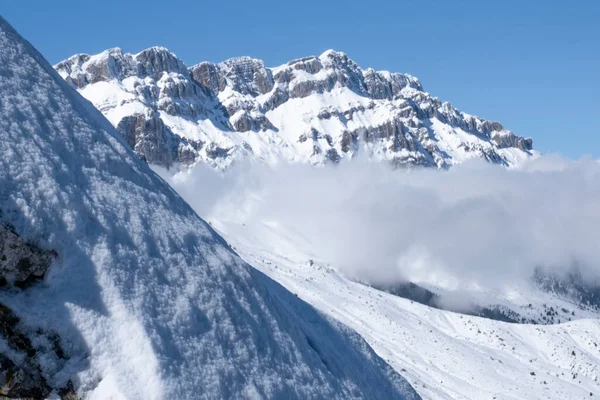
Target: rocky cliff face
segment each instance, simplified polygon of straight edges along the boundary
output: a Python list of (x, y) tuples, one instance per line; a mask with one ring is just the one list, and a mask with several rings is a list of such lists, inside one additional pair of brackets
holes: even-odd
[(205, 162), (219, 168), (228, 167), (233, 161), (247, 158), (270, 163), (282, 161), (307, 162), (314, 164), (335, 163), (361, 155), (396, 165), (419, 165), (445, 168), (470, 158), (478, 158), (507, 166), (514, 166), (534, 153), (531, 139), (517, 136), (497, 123), (469, 115), (425, 92), (418, 79), (409, 75), (361, 68), (345, 54), (330, 50), (317, 57), (301, 58), (275, 68), (267, 68), (262, 61), (248, 57), (234, 58), (218, 64), (204, 62), (188, 68), (174, 54), (163, 48), (155, 47), (134, 55), (122, 53), (121, 49), (111, 49), (97, 55), (76, 55), (55, 66), (59, 73), (102, 111), (124, 136), (133, 148), (150, 162), (167, 167)]

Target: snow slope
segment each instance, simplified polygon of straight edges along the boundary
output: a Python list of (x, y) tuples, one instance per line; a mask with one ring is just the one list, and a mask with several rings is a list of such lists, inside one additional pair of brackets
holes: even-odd
[[(319, 258), (318, 254), (302, 250), (310, 247), (310, 239), (274, 222), (230, 219), (220, 213), (208, 219), (242, 257), (307, 302), (357, 331), (373, 348), (384, 359), (408, 380), (424, 399), (505, 399), (555, 399), (559, 400), (593, 398), (600, 395), (600, 319), (585, 319), (554, 325), (513, 324), (431, 308), (372, 288), (349, 280), (336, 267)], [(545, 295), (538, 300), (550, 302), (557, 300)], [(530, 293), (529, 301), (540, 293)]]
[[(0, 354), (20, 366), (36, 362), (48, 386), (57, 389), (72, 385), (82, 397), (94, 399), (301, 398), (419, 398), (408, 383), (373, 352), (357, 334), (334, 320), (328, 319), (275, 282), (243, 262), (215, 232), (159, 177), (131, 151), (107, 120), (63, 80), (31, 45), (22, 39), (4, 19), (0, 18), (0, 209), (2, 221), (25, 240), (36, 242), (43, 249), (54, 250), (58, 256), (42, 282), (24, 290), (14, 287), (0, 288), (0, 303), (21, 319), (15, 326), (35, 349), (26, 355), (13, 347), (0, 329)], [(11, 378), (3, 381), (2, 391), (10, 390)], [(48, 347), (51, 336), (54, 342), (54, 352)]]
[(445, 168), (475, 157), (506, 166), (515, 166), (536, 154), (529, 139), (517, 136), (498, 123), (469, 115), (425, 92), (418, 79), (409, 75), (361, 68), (344, 53), (329, 50), (317, 57), (302, 58), (274, 68), (266, 68), (261, 60), (239, 57), (216, 64), (204, 62), (189, 68), (165, 48), (153, 47), (136, 54), (123, 53), (118, 47), (96, 55), (78, 54), (56, 65), (61, 76), (104, 113), (132, 147), (151, 163), (167, 167), (189, 166), (201, 161), (219, 169), (241, 160), (270, 164), (284, 162), (317, 164), (334, 163), (359, 157), (396, 165), (421, 165)]

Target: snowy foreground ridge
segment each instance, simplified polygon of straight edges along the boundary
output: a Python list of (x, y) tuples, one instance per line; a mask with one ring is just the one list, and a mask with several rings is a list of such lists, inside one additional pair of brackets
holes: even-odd
[(536, 153), (532, 148), (532, 139), (516, 136), (497, 122), (489, 121), (462, 112), (426, 92), (417, 78), (409, 75), (361, 68), (345, 54), (330, 50), (317, 57), (302, 58), (274, 68), (266, 68), (263, 61), (246, 57), (235, 58), (217, 64), (205, 62), (189, 67), (165, 48), (153, 47), (136, 54), (123, 53), (118, 47), (96, 55), (78, 54), (54, 66), (61, 76), (97, 107), (126, 139), (131, 146), (151, 163), (165, 167), (194, 164), (200, 162), (219, 168), (225, 168), (235, 161), (247, 160), (270, 164), (284, 162), (317, 164), (336, 163), (357, 157), (390, 163), (395, 166), (428, 166), (444, 168), (475, 158), (506, 166), (515, 166)]
[(247, 265), (190, 207), (131, 150), (107, 120), (64, 81), (30, 44), (0, 17), (0, 210), (2, 239), (14, 244), (5, 248), (9, 262), (17, 250), (32, 257), (19, 267), (41, 266), (52, 258), (42, 282), (21, 282), (3, 264), (0, 273), (7, 273), (0, 291), (0, 394), (18, 397), (62, 396), (74, 392), (86, 398), (167, 399), (230, 398), (347, 398), (419, 399), (411, 386), (350, 329), (316, 311), (268, 277)]

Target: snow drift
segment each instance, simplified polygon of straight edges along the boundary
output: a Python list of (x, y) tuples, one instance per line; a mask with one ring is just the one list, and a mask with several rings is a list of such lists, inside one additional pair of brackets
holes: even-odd
[(101, 113), (64, 82), (40, 54), (0, 17), (0, 204), (2, 222), (22, 238), (57, 254), (43, 281), (24, 290), (10, 287), (0, 288), (0, 302), (32, 347), (26, 356), (7, 339), (0, 336), (0, 353), (18, 366), (35, 363), (49, 388), (70, 388), (89, 398), (159, 399), (164, 398), (419, 398), (409, 384), (381, 360), (355, 332), (326, 318), (269, 278), (245, 264), (203, 220), (162, 180), (132, 152)]

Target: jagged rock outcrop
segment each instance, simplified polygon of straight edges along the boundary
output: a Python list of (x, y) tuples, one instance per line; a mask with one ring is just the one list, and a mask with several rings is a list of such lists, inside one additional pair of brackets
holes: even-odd
[(4, 226), (0, 226), (0, 286), (15, 286), (22, 287), (35, 280), (43, 278), (53, 259), (57, 255), (52, 251), (46, 251), (41, 249), (33, 243), (26, 242), (15, 233)]
[(228, 60), (220, 64), (220, 70), (224, 75), (229, 86), (235, 91), (245, 95), (250, 95), (254, 97), (267, 93), (272, 89), (274, 84), (272, 74), (270, 70), (266, 69), (262, 60), (253, 59), (249, 57), (241, 57)]
[(152, 47), (134, 55), (127, 53), (123, 54), (121, 48), (111, 48), (95, 56), (83, 55), (76, 55), (58, 64), (56, 69), (63, 69), (69, 72), (70, 77), (67, 81), (79, 85), (88, 84), (115, 79), (121, 80), (132, 76), (147, 77), (157, 80), (161, 78), (164, 72), (188, 75), (188, 70), (184, 63), (166, 49), (161, 47)]
[[(47, 397), (53, 389), (47, 381), (44, 372), (48, 367), (42, 367), (40, 363), (59, 365), (64, 363), (68, 357), (61, 346), (59, 337), (55, 334), (39, 328), (33, 331), (25, 329), (20, 325), (20, 320), (10, 308), (0, 302), (0, 340), (3, 344), (0, 354), (0, 398), (43, 399)], [(11, 229), (0, 225), (0, 291), (25, 289), (33, 283), (43, 278), (53, 261), (57, 256), (56, 252), (44, 250), (35, 244), (23, 239)]]
[(225, 89), (227, 83), (223, 74), (221, 73), (216, 64), (208, 62), (202, 62), (191, 69), (192, 75), (194, 80), (204, 87), (213, 92), (217, 93)]
[[(330, 50), (320, 55), (297, 59), (275, 68), (266, 68), (262, 61), (248, 57), (233, 58), (220, 63), (203, 62), (188, 68), (168, 50), (155, 47), (134, 55), (122, 53), (120, 49), (112, 49), (95, 56), (76, 55), (60, 63), (55, 67), (66, 80), (91, 100), (128, 139), (131, 145), (150, 162), (168, 167), (202, 161), (223, 169), (235, 160), (247, 157), (267, 162), (282, 160), (317, 164), (336, 163), (364, 152), (371, 159), (389, 162), (397, 166), (419, 165), (445, 168), (470, 158), (477, 158), (507, 166), (513, 166), (534, 154), (532, 140), (515, 135), (500, 124), (469, 115), (425, 92), (419, 80), (411, 75), (361, 68), (344, 53)], [(312, 129), (322, 132), (322, 137), (307, 141), (297, 140)], [(184, 146), (184, 151), (175, 150), (179, 142), (177, 138), (197, 145)], [(212, 143), (214, 148), (230, 149), (225, 153), (202, 150)], [(153, 115), (145, 123), (139, 121), (139, 114)], [(90, 85), (97, 86), (102, 82), (105, 86), (86, 91)], [(333, 140), (322, 141), (325, 134)]]
[(140, 113), (124, 117), (117, 126), (118, 131), (122, 134), (127, 142), (136, 152), (144, 157), (147, 162), (163, 166), (170, 167), (173, 163), (178, 162), (185, 165), (193, 164), (196, 160), (197, 154), (203, 148), (204, 143), (200, 141), (189, 140), (181, 137), (173, 133), (164, 123), (155, 112), (151, 112), (147, 115)]
[(533, 149), (533, 143), (531, 138), (527, 138), (519, 137), (511, 133), (504, 134), (494, 134), (491, 139), (497, 144), (499, 148), (517, 148), (524, 151), (529, 151)]
[(38, 327), (34, 330), (28, 329), (21, 324), (21, 319), (8, 307), (0, 302), (0, 339), (6, 344), (0, 353), (0, 398), (41, 400), (48, 398), (52, 391), (56, 392), (62, 400), (74, 400), (78, 398), (73, 387), (71, 380), (55, 379), (48, 380), (47, 377), (51, 371), (55, 371), (65, 366), (69, 361), (70, 357), (61, 344), (61, 339), (57, 334)]
[(0, 338), (4, 341), (14, 356), (10, 358), (4, 354), (0, 353), (0, 397), (5, 396), (9, 398), (20, 398), (43, 399), (50, 393), (51, 389), (41, 373), (38, 361), (35, 356), (37, 352), (32, 345), (31, 340), (20, 331), (18, 327), (19, 319), (9, 308), (0, 303)]

